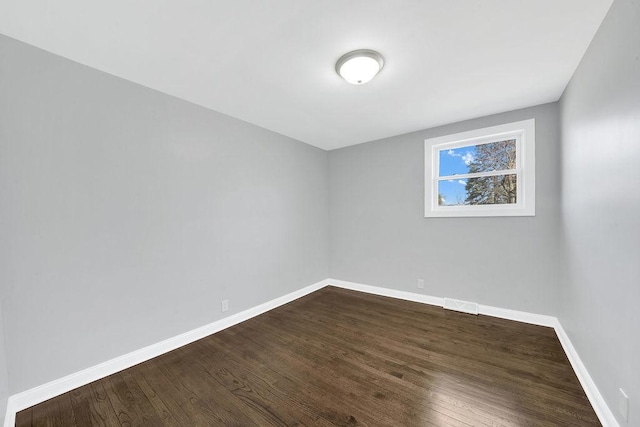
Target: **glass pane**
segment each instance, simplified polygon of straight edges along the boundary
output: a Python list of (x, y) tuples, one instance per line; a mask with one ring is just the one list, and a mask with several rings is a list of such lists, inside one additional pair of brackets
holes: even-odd
[(513, 204), (517, 203), (517, 174), (502, 175), (473, 178), (461, 180), (442, 180), (438, 182), (438, 205), (443, 206), (474, 205), (492, 205)]
[(516, 165), (516, 139), (492, 142), (487, 144), (473, 145), (452, 149), (439, 150), (439, 166), (440, 164), (439, 176), (449, 176), (458, 174), (477, 173), (482, 172), (515, 169)]

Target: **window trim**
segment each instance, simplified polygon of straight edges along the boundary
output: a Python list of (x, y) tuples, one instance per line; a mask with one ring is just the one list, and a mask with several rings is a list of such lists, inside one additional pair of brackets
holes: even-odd
[[(480, 217), (503, 216), (535, 216), (535, 118), (511, 123), (428, 139), (424, 141), (425, 155), (425, 217)], [(517, 176), (517, 203), (513, 204), (493, 205), (474, 205), (442, 206), (438, 205), (438, 181), (445, 179), (462, 179), (479, 176), (502, 175), (514, 172)], [(516, 139), (516, 169), (467, 174), (462, 174), (439, 177), (439, 152), (444, 149), (452, 149), (474, 145), (479, 145), (506, 139)]]

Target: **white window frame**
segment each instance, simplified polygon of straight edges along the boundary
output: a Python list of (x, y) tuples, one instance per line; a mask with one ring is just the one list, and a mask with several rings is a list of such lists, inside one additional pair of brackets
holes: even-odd
[[(535, 118), (522, 121), (455, 134), (425, 140), (425, 217), (479, 217), (502, 216), (535, 216)], [(493, 205), (474, 205), (440, 206), (438, 202), (438, 181), (445, 179), (467, 179), (481, 176), (502, 175), (506, 173), (517, 175), (517, 203), (513, 204)], [(439, 151), (506, 140), (516, 139), (516, 168), (511, 170), (468, 174), (459, 174), (446, 177), (439, 177)]]

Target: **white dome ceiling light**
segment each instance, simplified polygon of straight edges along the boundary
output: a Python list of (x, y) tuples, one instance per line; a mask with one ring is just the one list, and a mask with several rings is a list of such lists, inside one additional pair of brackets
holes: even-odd
[(357, 85), (365, 84), (375, 77), (382, 69), (384, 65), (384, 59), (378, 52), (366, 49), (360, 49), (348, 53), (342, 56), (336, 63), (336, 72), (349, 83)]

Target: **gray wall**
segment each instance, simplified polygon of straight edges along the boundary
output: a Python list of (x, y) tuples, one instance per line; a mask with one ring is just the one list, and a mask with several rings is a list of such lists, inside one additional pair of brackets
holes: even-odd
[[(416, 278), (425, 278), (425, 294), (475, 301), (484, 304), (545, 314), (555, 314), (557, 304), (560, 179), (558, 104), (554, 103), (393, 137), (329, 152), (330, 198), (330, 274), (332, 278), (386, 287), (400, 290), (418, 292)], [(433, 137), (522, 120), (536, 118), (536, 217), (450, 218), (424, 218), (424, 139)]]
[(640, 94), (640, 1), (616, 0), (561, 99), (562, 158), (563, 174), (563, 200), (562, 207), (565, 278), (560, 316), (561, 322), (612, 411), (618, 416), (618, 387), (625, 389), (630, 398), (630, 412), (629, 425), (640, 426)]
[(8, 383), (8, 375), (6, 361), (6, 352), (4, 334), (4, 325), (2, 309), (2, 302), (0, 299), (0, 425), (4, 425), (4, 419), (6, 412), (7, 402), (9, 394)]
[(0, 291), (4, 308), (10, 392), (16, 393), (222, 318), (220, 303), (223, 298), (231, 299), (229, 315), (327, 278), (328, 239), (327, 153), (302, 143), (83, 66), (10, 39), (0, 36)]

